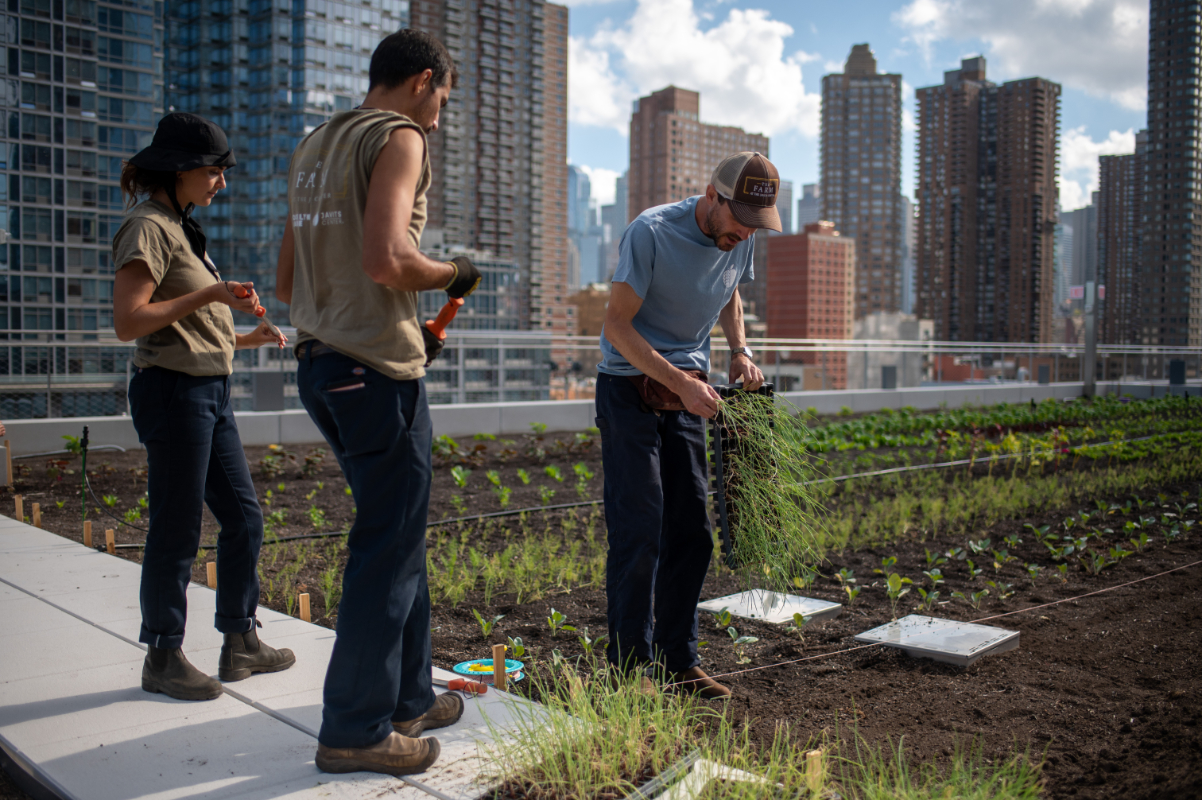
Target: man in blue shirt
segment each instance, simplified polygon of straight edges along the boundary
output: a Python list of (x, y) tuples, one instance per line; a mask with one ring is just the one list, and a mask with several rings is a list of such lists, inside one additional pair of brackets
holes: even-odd
[(775, 167), (760, 153), (741, 152), (721, 161), (703, 195), (646, 210), (629, 225), (622, 239), (603, 331), (596, 400), (605, 476), (604, 496), (608, 530), (607, 594), (609, 631), (608, 660), (618, 669), (629, 672), (661, 663), (671, 684), (706, 697), (727, 697), (731, 691), (704, 674), (697, 655), (697, 605), (714, 546), (707, 504), (708, 474), (704, 420), (715, 416), (719, 395), (708, 383), (711, 329), (719, 323), (732, 350), (729, 381), (756, 390), (764, 381), (746, 346), (738, 285), (753, 280), (753, 233), (760, 228), (782, 230), (775, 204), (780, 181)]

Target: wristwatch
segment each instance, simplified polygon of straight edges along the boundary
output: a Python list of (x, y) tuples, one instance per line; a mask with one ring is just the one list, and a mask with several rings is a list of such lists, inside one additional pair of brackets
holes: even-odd
[(745, 355), (750, 360), (754, 359), (752, 351), (749, 347), (745, 346), (740, 348), (731, 348), (730, 355), (731, 359), (738, 355)]

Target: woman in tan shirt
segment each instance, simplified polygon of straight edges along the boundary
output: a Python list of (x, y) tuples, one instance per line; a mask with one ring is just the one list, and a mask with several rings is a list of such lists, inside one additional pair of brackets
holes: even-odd
[(147, 197), (130, 211), (113, 240), (115, 329), (121, 341), (136, 340), (135, 373), (128, 390), (133, 420), (148, 457), (149, 532), (144, 553), (140, 595), (142, 615), (140, 641), (149, 646), (142, 674), (142, 689), (186, 700), (213, 699), (222, 693), (221, 684), (189, 663), (182, 653), (186, 616), (186, 591), (199, 545), (203, 508), (206, 503), (220, 524), (217, 552), (218, 576), (215, 625), (225, 635), (217, 672), (223, 681), (241, 680), (254, 672), (277, 672), (296, 663), (292, 651), (274, 649), (257, 639), (255, 616), (259, 594), (257, 563), (263, 536), (263, 519), (230, 403), (230, 378), (234, 349), (286, 344), (286, 337), (264, 322), (249, 334), (235, 334), (231, 309), (252, 314), (259, 306), (253, 284), (223, 280), (206, 252), (204, 232), (190, 214), (195, 206), (208, 206), (225, 184), (224, 171), (237, 164), (222, 129), (202, 117), (174, 112), (160, 121), (151, 146), (136, 154), (122, 169), (121, 187), (130, 204)]

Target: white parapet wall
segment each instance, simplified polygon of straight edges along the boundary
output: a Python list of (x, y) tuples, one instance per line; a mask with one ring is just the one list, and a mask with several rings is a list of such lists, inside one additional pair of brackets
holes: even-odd
[[(781, 397), (799, 410), (813, 408), (820, 414), (837, 414), (845, 407), (856, 413), (911, 407), (918, 410), (1017, 403), (1079, 397), (1084, 389), (1082, 383), (1036, 384), (956, 385), (918, 388), (796, 392), (782, 393)], [(579, 431), (596, 424), (593, 400), (556, 401), (437, 405), (431, 407), (435, 435), (468, 436), (478, 433), (513, 435), (530, 433), (532, 423), (541, 423), (549, 431)], [(7, 437), (12, 443), (14, 455), (62, 450), (65, 435), (78, 436), (86, 424), (91, 445), (116, 445), (128, 449), (141, 447), (129, 416), (105, 416), (6, 421)], [(244, 445), (321, 443), (323, 437), (303, 409), (278, 412), (237, 412), (236, 417)], [(1197, 384), (1170, 387), (1163, 382), (1130, 384), (1098, 383), (1098, 392), (1143, 398), (1164, 396), (1170, 391), (1200, 396), (1202, 387)]]

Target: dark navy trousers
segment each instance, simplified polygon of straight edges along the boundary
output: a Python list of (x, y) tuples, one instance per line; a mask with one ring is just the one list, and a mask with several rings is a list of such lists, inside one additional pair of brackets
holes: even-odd
[(138, 368), (128, 388), (134, 426), (147, 452), (149, 525), (142, 565), (140, 599), (143, 620), (139, 638), (140, 642), (169, 650), (183, 646), (187, 608), (186, 593), (199, 545), (204, 504), (208, 505), (220, 525), (217, 549), (217, 589), (215, 627), (223, 633), (247, 632), (253, 626), (259, 597), (257, 564), (263, 537), (263, 518), (230, 403), (229, 376), (194, 376), (160, 367)]
[(325, 681), (323, 719), (318, 741), (332, 748), (367, 747), (382, 741), (392, 732), (391, 721), (409, 721), (423, 715), (435, 702), (431, 681), (430, 606), (426, 567), (426, 526), (431, 477), (432, 426), (422, 380), (396, 381), (338, 352), (310, 357), (307, 344), (299, 347), (298, 383), (301, 401), (331, 447), (350, 486), (357, 510), (348, 539), (349, 559), (344, 575), (336, 639)]
[(707, 502), (708, 470), (704, 418), (684, 411), (644, 411), (636, 387), (625, 377), (599, 374), (596, 392), (597, 426), (601, 430), (605, 505), (608, 533), (607, 588), (609, 634), (608, 661), (626, 670), (658, 662), (670, 672), (680, 672), (699, 664), (697, 606), (714, 547)]

